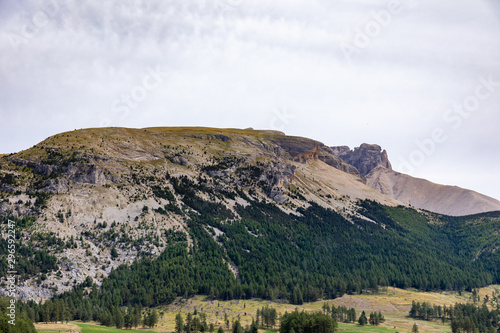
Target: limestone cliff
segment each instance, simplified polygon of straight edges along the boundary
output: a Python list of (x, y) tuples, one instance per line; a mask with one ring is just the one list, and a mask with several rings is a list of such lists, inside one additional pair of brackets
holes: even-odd
[(343, 161), (355, 167), (360, 172), (361, 176), (365, 176), (378, 166), (392, 170), (391, 164), (390, 164), (386, 150), (382, 150), (380, 146), (375, 144), (368, 144), (364, 143), (359, 147), (357, 147), (352, 150), (347, 146), (331, 147), (332, 153), (336, 156), (340, 157)]

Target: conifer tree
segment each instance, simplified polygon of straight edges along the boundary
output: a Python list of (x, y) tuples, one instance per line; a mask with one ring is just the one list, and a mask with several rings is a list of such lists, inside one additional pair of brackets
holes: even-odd
[(175, 318), (175, 332), (178, 333), (182, 333), (184, 328), (184, 322), (181, 314), (179, 313), (178, 313)]
[(365, 312), (366, 311), (363, 311), (358, 320), (359, 325), (364, 326), (367, 324), (367, 318)]

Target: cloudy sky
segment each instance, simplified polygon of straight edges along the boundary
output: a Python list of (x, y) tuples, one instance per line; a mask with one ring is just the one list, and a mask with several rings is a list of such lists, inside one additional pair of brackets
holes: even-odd
[(362, 142), (377, 143), (387, 150), (395, 169), (436, 182), (470, 188), (500, 199), (500, 37), (500, 6), (498, 0), (402, 0), (284, 0), (262, 1), (238, 0), (102, 0), (98, 1), (54, 0), (1, 0), (0, 5), (0, 153), (16, 152), (28, 148), (49, 136), (64, 131), (88, 127), (111, 126), (137, 127), (182, 125), (268, 129), (279, 129), (289, 134), (313, 138), (330, 145), (359, 146)]

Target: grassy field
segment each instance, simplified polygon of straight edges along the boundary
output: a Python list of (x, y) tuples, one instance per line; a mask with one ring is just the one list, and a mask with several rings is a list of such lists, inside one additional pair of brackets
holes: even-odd
[[(95, 325), (96, 324), (89, 324), (77, 323), (76, 325), (80, 327), (81, 329), (81, 333), (119, 333), (117, 332), (123, 333), (124, 331), (125, 330), (113, 328)], [(130, 332), (153, 333), (152, 331), (144, 329), (138, 329), (136, 330), (127, 330), (125, 331)]]
[[(308, 311), (321, 311), (324, 303), (337, 306), (354, 307), (358, 312), (365, 311), (367, 314), (374, 311), (380, 311), (384, 314), (386, 321), (378, 327), (339, 323), (339, 332), (410, 332), (414, 323), (418, 324), (420, 332), (451, 332), (449, 325), (444, 325), (439, 322), (418, 321), (407, 317), (412, 301), (429, 302), (433, 304), (450, 306), (456, 303), (464, 303), (471, 302), (471, 294), (465, 292), (460, 295), (454, 292), (421, 292), (392, 288), (388, 288), (375, 295), (366, 294), (362, 295), (345, 295), (338, 299), (304, 304), (300, 306), (255, 299), (249, 300), (237, 300), (225, 301), (209, 300), (203, 296), (198, 296), (187, 300), (183, 299), (178, 299), (170, 305), (159, 307), (158, 312), (160, 316), (159, 325), (153, 329), (141, 329), (132, 331), (145, 333), (160, 332), (174, 332), (175, 315), (180, 312), (185, 319), (188, 312), (204, 312), (207, 316), (207, 323), (214, 323), (216, 329), (221, 325), (226, 332), (225, 316), (232, 322), (238, 318), (244, 326), (250, 324), (255, 316), (257, 310), (265, 306), (271, 306), (277, 309), (278, 313), (282, 315), (286, 312), (291, 312), (296, 309)], [(73, 322), (66, 325), (62, 324), (37, 324), (36, 328), (42, 333), (116, 333), (125, 331), (93, 324)], [(500, 286), (489, 286), (480, 290), (479, 294), (482, 298), (495, 292), (500, 292)], [(273, 331), (262, 331), (262, 333), (273, 333)]]
[[(340, 298), (326, 301), (331, 305), (353, 307), (359, 312), (364, 311), (368, 313), (374, 311), (382, 311), (387, 321), (378, 327), (359, 327), (358, 325), (340, 324), (339, 331), (352, 332), (411, 332), (412, 324), (417, 323), (420, 328), (420, 332), (451, 332), (449, 326), (436, 322), (417, 321), (407, 317), (412, 301), (429, 302), (433, 304), (450, 306), (456, 303), (466, 303), (471, 301), (471, 294), (465, 292), (460, 295), (454, 292), (420, 292), (409, 290), (404, 290), (390, 287), (376, 295), (346, 295)], [(293, 305), (260, 300), (248, 300), (214, 301), (208, 300), (204, 297), (199, 296), (188, 300), (178, 299), (171, 305), (159, 308), (159, 312), (163, 312), (163, 317), (160, 321), (160, 327), (168, 332), (172, 332), (174, 328), (174, 318), (179, 311), (185, 319), (188, 312), (193, 313), (195, 310), (206, 313), (208, 322), (213, 322), (217, 328), (221, 326), (226, 330), (224, 321), (225, 313), (231, 322), (239, 318), (243, 326), (250, 324), (257, 310), (267, 305), (275, 307), (279, 313), (291, 312), (296, 309), (308, 311), (321, 311), (324, 301), (305, 304), (298, 307)], [(500, 291), (500, 286), (492, 286), (481, 289), (479, 294), (483, 296), (490, 295), (494, 291)]]
[(391, 332), (396, 332), (396, 331), (380, 326), (365, 326), (363, 327), (358, 325), (348, 324), (344, 324), (340, 323), (338, 329), (339, 332), (378, 332), (382, 333)]

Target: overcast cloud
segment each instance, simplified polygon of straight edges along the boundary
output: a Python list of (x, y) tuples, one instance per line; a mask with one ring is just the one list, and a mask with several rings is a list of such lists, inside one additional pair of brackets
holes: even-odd
[[(24, 1), (0, 0), (0, 152), (9, 153), (28, 148), (49, 136), (64, 131), (87, 127), (114, 126), (137, 127), (186, 125), (284, 130), (287, 134), (313, 138), (330, 145), (359, 146), (362, 142), (377, 143), (387, 149), (394, 168), (431, 181), (470, 188), (500, 199), (500, 137), (497, 132), (500, 120), (500, 6), (496, 0), (407, 0), (393, 6), (391, 1), (345, 0), (283, 0), (265, 1), (231, 0), (170, 1), (160, 0), (89, 1), (35, 0)], [(461, 112), (456, 103), (465, 105)]]

